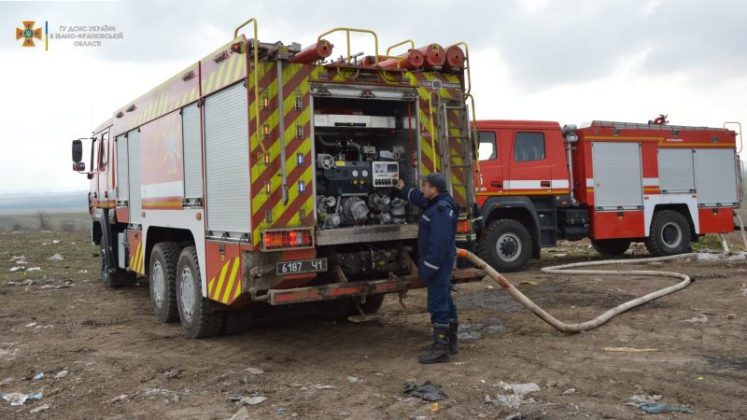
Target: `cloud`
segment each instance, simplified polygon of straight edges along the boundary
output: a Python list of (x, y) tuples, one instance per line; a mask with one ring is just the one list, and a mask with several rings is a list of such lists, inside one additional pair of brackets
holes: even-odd
[[(742, 45), (747, 36), (747, 3), (734, 0), (711, 2), (692, 0), (623, 1), (570, 0), (566, 1), (532, 0), (454, 2), (439, 0), (356, 2), (337, 0), (315, 3), (302, 0), (240, 2), (225, 0), (150, 1), (0, 3), (0, 28), (7, 28), (6, 37), (0, 37), (0, 88), (4, 100), (0, 102), (3, 153), (0, 158), (0, 191), (18, 190), (86, 188), (86, 180), (70, 170), (69, 140), (86, 135), (116, 110), (230, 40), (235, 26), (250, 16), (259, 17), (261, 41), (310, 44), (327, 29), (339, 26), (371, 28), (379, 34), (380, 53), (393, 43), (410, 38), (419, 45), (467, 41), (470, 46), (477, 109), (479, 118), (549, 119), (570, 122), (598, 119), (644, 121), (659, 113), (669, 113), (672, 123), (720, 126), (721, 120), (738, 120), (747, 114), (747, 101), (742, 94), (747, 88), (747, 56)], [(64, 42), (50, 42), (50, 52), (21, 48), (9, 32), (27, 19), (48, 20), (53, 30), (60, 25), (113, 25), (124, 34), (124, 40), (107, 42), (102, 48), (80, 48)], [(373, 52), (373, 42), (369, 36), (353, 36), (353, 51)], [(327, 37), (335, 44), (335, 56), (344, 53), (344, 36), (338, 34)]]

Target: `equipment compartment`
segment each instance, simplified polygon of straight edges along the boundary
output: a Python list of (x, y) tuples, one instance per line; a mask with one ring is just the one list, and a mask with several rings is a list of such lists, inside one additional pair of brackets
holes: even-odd
[(398, 198), (394, 187), (400, 177), (410, 184), (417, 183), (417, 124), (412, 116), (415, 105), (413, 101), (402, 101), (321, 97), (316, 97), (314, 101), (314, 139), (317, 203), (317, 226), (321, 229), (328, 229), (363, 226), (407, 224), (413, 220), (406, 201)]

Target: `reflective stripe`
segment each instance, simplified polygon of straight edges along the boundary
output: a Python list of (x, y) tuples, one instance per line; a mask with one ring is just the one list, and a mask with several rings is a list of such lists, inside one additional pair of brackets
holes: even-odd
[(429, 222), (432, 220), (424, 214), (423, 213), (422, 218), (425, 220)]
[(659, 178), (643, 178), (643, 186), (657, 186), (658, 188), (660, 181), (659, 183)]
[(439, 269), (439, 267), (432, 264), (427, 261), (424, 260), (423, 262), (425, 266), (426, 266), (432, 269), (437, 270)]
[(413, 189), (412, 187), (408, 190), (407, 199), (409, 202), (410, 200), (410, 195)]

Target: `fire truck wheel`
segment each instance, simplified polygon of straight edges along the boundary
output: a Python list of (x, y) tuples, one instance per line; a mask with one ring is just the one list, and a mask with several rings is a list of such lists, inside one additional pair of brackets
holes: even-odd
[(184, 247), (181, 252), (177, 266), (176, 293), (178, 311), (181, 323), (187, 336), (193, 338), (200, 338), (214, 336), (220, 333), (224, 314), (217, 311), (210, 311), (208, 300), (201, 295), (202, 283), (197, 253), (194, 246)]
[(179, 315), (176, 300), (175, 286), (180, 246), (174, 242), (162, 242), (155, 245), (151, 252), (149, 268), (149, 287), (151, 300), (155, 315), (158, 321), (165, 323), (175, 322), (179, 320)]
[(649, 236), (645, 241), (646, 247), (651, 254), (655, 256), (663, 256), (679, 254), (690, 251), (690, 244), (691, 230), (687, 219), (681, 213), (671, 210), (662, 210), (655, 213), (651, 224)]
[[(385, 294), (380, 294), (378, 295), (370, 295), (366, 296), (366, 301), (363, 303), (361, 303), (361, 308), (365, 314), (374, 314), (378, 312), (382, 305), (384, 300)], [(354, 307), (354, 311), (353, 316), (358, 314), (357, 308)]]
[(250, 312), (247, 310), (241, 310), (237, 311), (229, 311), (225, 312), (222, 327), (221, 334), (228, 335), (239, 334), (245, 332), (248, 328), (252, 317)]
[(605, 239), (603, 240), (592, 240), (592, 245), (595, 250), (601, 255), (606, 256), (619, 256), (625, 253), (630, 246), (631, 240), (627, 239)]
[(336, 299), (333, 300), (318, 302), (312, 304), (311, 309), (313, 316), (326, 321), (340, 321), (345, 319), (350, 315), (352, 310), (354, 310), (353, 302), (349, 299)]
[(490, 223), (478, 242), (478, 253), (480, 257), (498, 271), (507, 272), (519, 271), (525, 267), (529, 260), (532, 252), (532, 241), (530, 233), (524, 225), (517, 221), (512, 219), (500, 219)]
[(135, 285), (136, 281), (136, 278), (134, 274), (117, 268), (114, 272), (112, 272), (106, 268), (104, 254), (102, 251), (101, 256), (102, 262), (101, 275), (102, 281), (105, 286), (109, 288), (118, 288)]

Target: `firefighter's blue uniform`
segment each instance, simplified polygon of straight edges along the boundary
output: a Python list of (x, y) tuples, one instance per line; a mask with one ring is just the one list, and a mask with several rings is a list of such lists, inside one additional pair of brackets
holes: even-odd
[(451, 296), (451, 277), (456, 255), (455, 238), (458, 213), (458, 206), (448, 192), (443, 192), (431, 200), (426, 199), (416, 187), (407, 187), (402, 189), (400, 193), (402, 197), (423, 210), (419, 223), (418, 242), (418, 253), (419, 257), (418, 266), (420, 278), (427, 284), (428, 296), (428, 310), (433, 324), (446, 325), (457, 320), (456, 307)]

